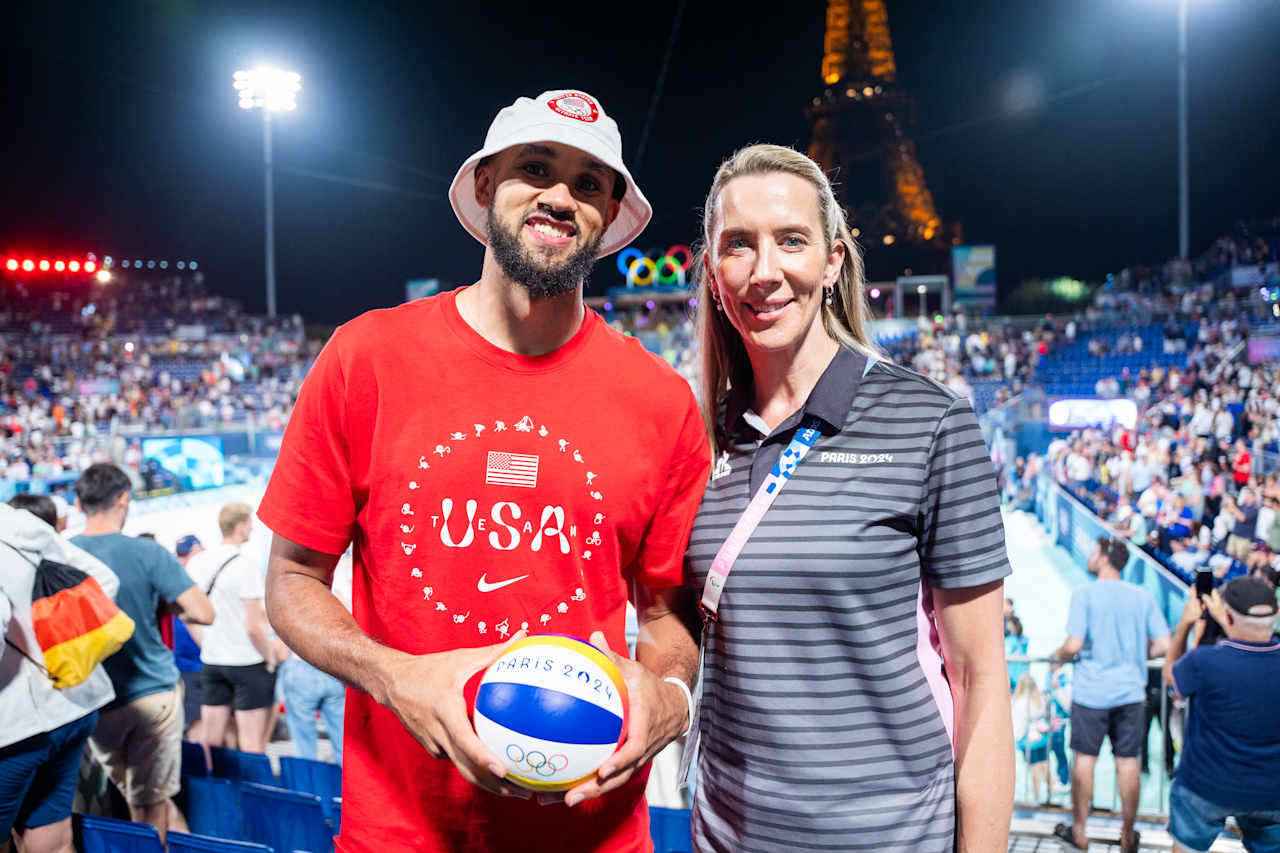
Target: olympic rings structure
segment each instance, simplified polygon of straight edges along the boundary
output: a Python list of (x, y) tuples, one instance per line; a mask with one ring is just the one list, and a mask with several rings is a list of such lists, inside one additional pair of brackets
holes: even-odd
[(665, 250), (654, 249), (644, 252), (631, 246), (619, 252), (616, 263), (619, 271), (626, 279), (627, 287), (645, 287), (653, 285), (682, 287), (687, 284), (689, 271), (693, 261), (693, 253), (687, 245), (676, 243)]
[(506, 754), (509, 759), (516, 764), (518, 769), (527, 770), (540, 776), (549, 777), (563, 769), (568, 765), (568, 758), (562, 754), (554, 754), (549, 757), (537, 750), (531, 750), (527, 752), (517, 744), (508, 744), (506, 748)]

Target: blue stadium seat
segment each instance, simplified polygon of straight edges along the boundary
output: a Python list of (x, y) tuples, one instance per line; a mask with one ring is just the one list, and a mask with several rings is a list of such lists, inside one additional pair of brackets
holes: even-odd
[(248, 842), (202, 836), (170, 831), (167, 836), (168, 853), (274, 853), (273, 849), (265, 845)]
[(326, 818), (332, 819), (335, 813), (334, 800), (342, 797), (342, 769), (340, 765), (297, 757), (280, 757), (281, 777), (284, 787), (290, 790), (316, 795), (320, 797)]
[(209, 775), (209, 770), (203, 744), (183, 740), (181, 756), (181, 776), (186, 777), (204, 777)]
[(193, 833), (203, 836), (212, 836), (227, 839), (241, 839), (241, 814), (240, 797), (235, 783), (230, 780), (205, 777), (189, 777), (184, 779), (187, 794), (186, 813), (188, 825)]
[(319, 796), (245, 782), (241, 787), (244, 829), (244, 837), (249, 840), (268, 845), (279, 851), (306, 851), (310, 853), (333, 853), (332, 831), (325, 819)]
[(656, 853), (692, 853), (691, 812), (688, 810), (657, 807), (649, 807), (651, 837), (654, 843)]
[(86, 815), (75, 815), (74, 827), (79, 838), (77, 848), (83, 853), (165, 853), (157, 831), (152, 825)]
[(273, 786), (278, 784), (268, 757), (264, 754), (250, 753), (219, 747), (211, 747), (212, 767), (214, 777)]

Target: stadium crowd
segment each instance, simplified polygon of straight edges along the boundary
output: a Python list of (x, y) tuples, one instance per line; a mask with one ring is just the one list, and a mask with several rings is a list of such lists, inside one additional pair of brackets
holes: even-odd
[(0, 442), (5, 480), (54, 479), (81, 471), (94, 462), (117, 460), (136, 471), (141, 459), (139, 445), (127, 437), (138, 432), (225, 426), (252, 417), (264, 428), (281, 429), (286, 422), (306, 368), (318, 350), (318, 344), (307, 342), (299, 316), (271, 321), (243, 314), (236, 302), (206, 293), (196, 278), (172, 276), (161, 282), (120, 280), (71, 293), (32, 291), (16, 283), (10, 287), (0, 321)]

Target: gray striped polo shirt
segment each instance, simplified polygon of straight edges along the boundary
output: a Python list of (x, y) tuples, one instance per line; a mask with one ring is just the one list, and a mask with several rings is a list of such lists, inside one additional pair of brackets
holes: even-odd
[(718, 460), (694, 526), (686, 563), (687, 578), (700, 595), (711, 561), (806, 414), (819, 416), (823, 432), (770, 509), (734, 564), (720, 603), (720, 617), (705, 633), (698, 778), (693, 814), (694, 848), (700, 851), (952, 851), (955, 819), (951, 700), (932, 617), (931, 589), (979, 586), (1010, 574), (993, 469), (970, 403), (939, 384), (900, 366), (877, 360), (867, 372), (865, 356), (841, 348), (801, 410), (766, 435), (762, 420), (748, 412), (725, 417), (727, 449)]

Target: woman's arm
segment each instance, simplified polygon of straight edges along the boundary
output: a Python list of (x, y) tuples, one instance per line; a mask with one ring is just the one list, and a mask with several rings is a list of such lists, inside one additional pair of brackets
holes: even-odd
[(955, 708), (954, 746), (956, 769), (957, 819), (956, 853), (984, 853), (1007, 849), (1013, 803), (1014, 775), (1014, 750), (1008, 680), (1002, 636), (1003, 581), (996, 581), (979, 587), (955, 589), (933, 589), (937, 625)]

